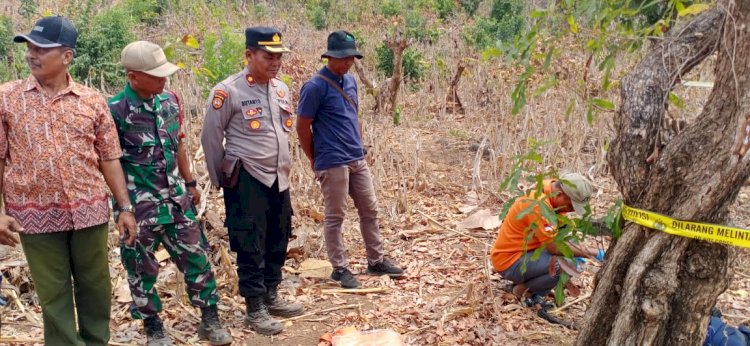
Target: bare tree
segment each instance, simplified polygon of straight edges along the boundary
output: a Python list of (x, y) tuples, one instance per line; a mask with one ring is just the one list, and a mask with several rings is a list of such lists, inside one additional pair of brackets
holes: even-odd
[[(750, 174), (750, 158), (745, 156), (749, 134), (746, 130), (750, 107), (750, 0), (726, 0), (719, 3), (715, 9), (703, 13), (681, 28), (670, 31), (621, 82), (622, 103), (615, 120), (616, 134), (607, 157), (612, 172), (626, 204), (686, 220), (717, 223), (724, 223), (742, 184)], [(732, 274), (729, 265), (731, 249), (723, 245), (673, 236), (628, 223), (621, 237), (610, 248), (576, 345), (700, 345), (705, 338), (708, 314), (720, 293), (727, 289)], [(668, 93), (681, 77), (714, 52), (718, 53), (715, 86), (701, 114), (678, 135), (671, 138), (651, 162), (647, 162), (659, 138)]]
[(379, 111), (383, 110), (382, 106), (386, 105), (386, 96), (387, 98), (387, 108), (384, 109), (386, 115), (392, 115), (397, 106), (398, 92), (403, 80), (403, 54), (405, 49), (409, 46), (408, 40), (399, 31), (390, 39), (389, 39), (384, 43), (393, 51), (393, 76), (381, 83), (378, 92), (378, 101), (376, 106), (382, 107), (376, 110)]
[(445, 101), (445, 110), (450, 113), (455, 113), (464, 114), (465, 110), (461, 101), (458, 94), (458, 85), (463, 72), (466, 68), (466, 64), (462, 59), (458, 64), (454, 75), (449, 85), (449, 86)]

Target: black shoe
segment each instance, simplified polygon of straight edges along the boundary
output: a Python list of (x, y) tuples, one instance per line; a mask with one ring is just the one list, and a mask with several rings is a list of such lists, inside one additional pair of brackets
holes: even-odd
[(532, 296), (528, 298), (525, 299), (524, 303), (526, 307), (534, 307), (538, 304), (538, 308), (545, 309), (549, 309), (554, 307), (554, 304), (550, 303), (545, 300), (543, 296), (536, 294), (532, 294)]
[(331, 275), (331, 279), (339, 282), (343, 288), (351, 288), (349, 289), (357, 288), (361, 285), (358, 281), (348, 269), (344, 268), (345, 269), (339, 269), (335, 270)]
[(392, 263), (391, 263), (389, 259), (385, 258), (382, 261), (373, 265), (368, 265), (367, 272), (368, 274), (378, 276), (387, 275), (391, 277), (399, 277), (403, 276), (403, 270)]

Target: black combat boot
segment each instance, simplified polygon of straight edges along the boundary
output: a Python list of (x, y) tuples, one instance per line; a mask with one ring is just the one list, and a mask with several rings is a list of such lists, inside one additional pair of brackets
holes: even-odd
[(162, 322), (158, 315), (148, 317), (143, 320), (144, 329), (147, 339), (147, 346), (171, 346), (173, 345), (170, 338), (166, 334), (164, 331)]
[(287, 301), (279, 297), (276, 287), (268, 287), (267, 293), (264, 296), (264, 303), (267, 307), (269, 313), (274, 316), (284, 317), (287, 318), (301, 315), (304, 311), (304, 306), (301, 304)]
[(209, 341), (210, 345), (227, 345), (232, 343), (232, 336), (223, 328), (219, 319), (218, 312), (216, 305), (204, 307), (201, 308), (202, 313), (201, 320), (198, 330), (198, 334), (199, 338)]
[(258, 333), (264, 335), (274, 335), (283, 331), (283, 325), (278, 321), (269, 315), (267, 308), (263, 301), (263, 296), (259, 297), (245, 298), (247, 309), (247, 317), (246, 315), (245, 323)]

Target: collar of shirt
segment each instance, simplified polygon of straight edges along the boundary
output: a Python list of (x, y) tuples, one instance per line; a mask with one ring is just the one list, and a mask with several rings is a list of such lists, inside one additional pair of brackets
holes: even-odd
[(337, 81), (342, 87), (344, 84), (345, 78), (342, 76), (337, 75), (331, 71), (329, 70), (327, 66), (325, 66), (318, 72), (322, 75), (334, 81)]
[(161, 108), (161, 102), (168, 100), (169, 98), (168, 94), (164, 92), (160, 94), (154, 96), (153, 100), (152, 98), (153, 105), (146, 102), (134, 91), (128, 82), (125, 87), (124, 94), (129, 106), (132, 111), (141, 107), (145, 110), (149, 112), (154, 113), (158, 112)]
[[(66, 77), (68, 81), (68, 87), (59, 92), (55, 97), (71, 93), (81, 97), (85, 92), (80, 85), (73, 80), (70, 74), (67, 74)], [(26, 81), (25, 89), (23, 90), (27, 92), (35, 89), (39, 92), (43, 92), (43, 89), (38, 81), (33, 75), (29, 75)]]

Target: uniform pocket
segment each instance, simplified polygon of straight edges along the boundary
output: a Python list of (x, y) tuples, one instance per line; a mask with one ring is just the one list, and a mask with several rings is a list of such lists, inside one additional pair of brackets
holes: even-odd
[(292, 128), (294, 125), (294, 120), (295, 120), (291, 113), (286, 110), (285, 111), (282, 107), (281, 112), (281, 118), (283, 126), (282, 127), (286, 132), (290, 132)]
[(264, 116), (262, 107), (242, 107), (242, 112), (243, 118), (247, 124), (247, 128), (252, 132), (260, 132), (267, 131), (269, 127), (268, 124), (265, 124), (266, 120)]

